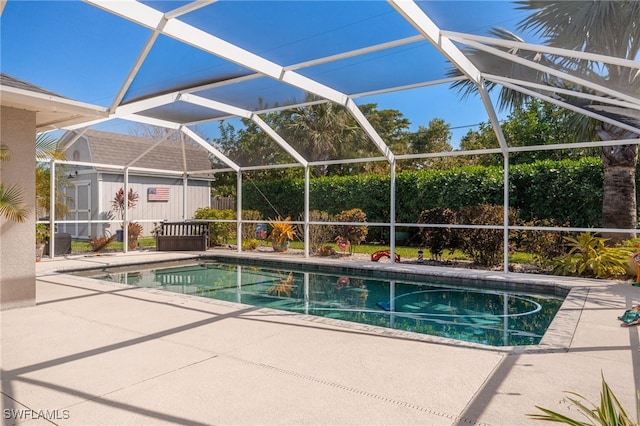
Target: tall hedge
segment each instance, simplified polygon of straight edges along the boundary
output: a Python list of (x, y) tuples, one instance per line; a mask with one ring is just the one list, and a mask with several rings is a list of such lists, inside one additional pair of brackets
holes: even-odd
[[(585, 158), (580, 160), (546, 161), (510, 166), (509, 194), (510, 206), (518, 209), (522, 219), (552, 219), (578, 227), (600, 226), (603, 179), (602, 161), (596, 158)], [(499, 167), (468, 166), (447, 170), (409, 171), (398, 173), (396, 180), (396, 210), (397, 222), (416, 223), (422, 210), (440, 207), (458, 210), (464, 206), (484, 204), (503, 204), (503, 169)], [(359, 208), (365, 212), (370, 222), (389, 222), (390, 178), (386, 175), (371, 174), (356, 176), (337, 176), (312, 179), (310, 183), (310, 209), (322, 210), (334, 214), (348, 209)], [(243, 208), (260, 210), (264, 217), (287, 216), (297, 217), (304, 209), (304, 179), (291, 179), (246, 183), (243, 187)]]

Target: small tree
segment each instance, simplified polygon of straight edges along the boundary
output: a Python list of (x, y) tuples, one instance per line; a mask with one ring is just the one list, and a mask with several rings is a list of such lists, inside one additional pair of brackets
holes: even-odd
[[(485, 266), (492, 266), (500, 263), (500, 256), (503, 251), (503, 230), (499, 229), (490, 229), (474, 228), (472, 229), (463, 229), (456, 232), (459, 235), (462, 251), (473, 258), (474, 263)], [(458, 221), (465, 224), (476, 225), (503, 225), (503, 206), (483, 204), (484, 205), (467, 206), (461, 209), (457, 215)], [(509, 209), (509, 223), (516, 223), (517, 213), (515, 209)]]
[[(444, 249), (452, 249), (455, 235), (451, 228), (445, 227), (436, 227), (434, 228), (424, 228), (421, 233), (426, 246), (430, 251), (433, 260), (440, 260)], [(424, 210), (421, 214), (418, 223), (427, 224), (451, 224), (455, 223), (455, 212), (450, 209), (438, 207), (428, 210)]]
[[(358, 245), (365, 240), (368, 233), (368, 227), (365, 225), (340, 225), (338, 228), (338, 236), (349, 241), (350, 243), (350, 253), (353, 254), (355, 245)], [(337, 221), (342, 222), (359, 222), (366, 223), (367, 219), (366, 214), (359, 208), (352, 209), (343, 211), (336, 216)]]
[[(332, 225), (309, 225), (309, 239), (310, 249), (312, 253), (318, 253), (330, 242), (331, 242), (335, 234), (335, 227)], [(309, 213), (309, 220), (319, 222), (328, 222), (332, 220), (331, 216), (327, 211), (311, 210)], [(303, 226), (298, 226), (298, 234), (303, 236), (304, 232)], [(304, 218), (301, 213), (299, 220), (303, 222)]]
[[(116, 214), (122, 222), (124, 227), (125, 209), (125, 193), (122, 187), (115, 193), (114, 199), (112, 201), (112, 209)], [(134, 208), (137, 204), (139, 198), (139, 194), (132, 189), (134, 188), (130, 188), (128, 194), (127, 201), (126, 199), (128, 209)]]

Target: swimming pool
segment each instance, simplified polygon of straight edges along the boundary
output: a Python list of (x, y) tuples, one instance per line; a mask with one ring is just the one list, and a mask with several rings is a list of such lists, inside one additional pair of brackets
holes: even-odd
[(238, 263), (201, 260), (177, 266), (153, 265), (95, 271), (81, 272), (83, 276), (141, 287), (159, 288), (168, 291), (233, 302), (390, 328), (494, 346), (517, 346), (538, 344), (564, 301), (562, 296), (526, 291), (517, 291), (460, 283), (454, 284), (428, 277), (419, 280), (395, 279), (362, 274), (310, 271), (277, 264), (244, 266)]

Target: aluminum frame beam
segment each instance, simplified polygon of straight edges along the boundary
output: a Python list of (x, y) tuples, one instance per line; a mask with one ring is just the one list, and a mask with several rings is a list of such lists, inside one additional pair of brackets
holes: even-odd
[(414, 1), (404, 0), (388, 0), (389, 3), (415, 28), (455, 66), (477, 86), (498, 140), (504, 155), (507, 155), (507, 145), (493, 105), (486, 89), (485, 84), (480, 71), (448, 38), (443, 36), (440, 29), (424, 12)]
[(182, 125), (179, 129), (194, 141), (200, 145), (236, 172), (240, 172), (240, 166), (231, 160), (211, 145), (190, 129)]
[(174, 18), (167, 19), (164, 14), (151, 7), (134, 1), (120, 2), (115, 2), (107, 0), (84, 0), (87, 2), (114, 14), (154, 30), (158, 29), (163, 21), (167, 21), (160, 32), (165, 35), (209, 53), (293, 86), (347, 107), (359, 124), (387, 158), (389, 162), (393, 162), (393, 154), (366, 118), (351, 99), (345, 94), (295, 72), (235, 45)]

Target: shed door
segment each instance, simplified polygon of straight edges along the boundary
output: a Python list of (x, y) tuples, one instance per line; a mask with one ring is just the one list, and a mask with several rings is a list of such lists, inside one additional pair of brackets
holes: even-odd
[(78, 182), (71, 187), (67, 187), (65, 191), (75, 202), (66, 220), (77, 221), (76, 223), (70, 223), (65, 226), (67, 232), (71, 234), (72, 238), (85, 239), (90, 239), (91, 201), (91, 186), (90, 182)]

